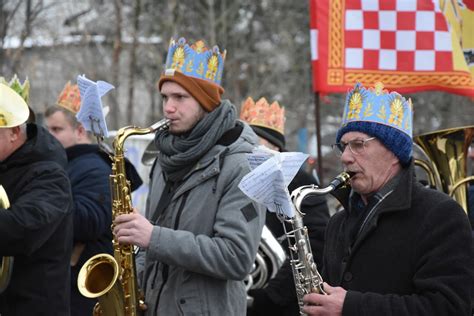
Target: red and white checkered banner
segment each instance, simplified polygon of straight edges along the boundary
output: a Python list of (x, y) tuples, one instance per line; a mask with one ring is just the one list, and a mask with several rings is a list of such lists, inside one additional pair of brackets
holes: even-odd
[(365, 86), (370, 86), (381, 80), (386, 87), (402, 93), (430, 90), (441, 90), (474, 97), (474, 62), (473, 58), (474, 44), (474, 12), (472, 6), (473, 0), (458, 1), (436, 0), (310, 0), (311, 40), (314, 91), (325, 93), (336, 92), (345, 92), (357, 82), (361, 82)]

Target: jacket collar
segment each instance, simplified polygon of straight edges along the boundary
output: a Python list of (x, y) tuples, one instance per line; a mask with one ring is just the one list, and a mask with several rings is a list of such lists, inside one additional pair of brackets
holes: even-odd
[[(383, 212), (390, 212), (390, 211), (407, 209), (411, 207), (411, 202), (412, 190), (413, 182), (416, 181), (414, 173), (414, 168), (413, 163), (407, 167), (402, 169), (399, 175), (399, 180), (397, 185), (393, 188), (393, 192), (388, 196), (386, 198), (380, 206), (383, 208)], [(345, 210), (349, 209), (350, 198), (352, 190), (349, 186), (345, 186), (331, 193), (343, 206)], [(382, 191), (385, 189), (384, 187)]]

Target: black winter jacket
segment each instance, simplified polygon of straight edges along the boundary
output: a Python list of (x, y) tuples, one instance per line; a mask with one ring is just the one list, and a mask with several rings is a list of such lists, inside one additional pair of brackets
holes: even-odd
[(7, 193), (11, 207), (7, 209), (0, 209), (0, 256), (14, 256), (13, 272), (9, 286), (0, 296), (0, 312), (1, 316), (20, 315), (69, 315), (69, 294), (70, 260), (72, 245), (72, 222), (70, 185), (64, 169), (66, 162), (66, 156), (61, 144), (42, 127), (29, 123), (27, 130), (29, 140), (0, 164), (0, 183)]
[(379, 205), (355, 238), (351, 247), (347, 240), (347, 232), (345, 228), (348, 216), (348, 196), (342, 198), (342, 192), (338, 192), (343, 202), (345, 209), (332, 217), (327, 227), (323, 277), (331, 286), (340, 286), (348, 290), (343, 307), (342, 316), (398, 315), (455, 316), (470, 315), (471, 307), (471, 292), (474, 284), (471, 230), (466, 214), (458, 204), (444, 193), (424, 187), (415, 180), (413, 165), (402, 171), (400, 181)]

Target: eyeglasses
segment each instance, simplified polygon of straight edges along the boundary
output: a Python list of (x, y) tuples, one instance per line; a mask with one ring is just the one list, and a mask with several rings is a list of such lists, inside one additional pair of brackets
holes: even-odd
[(371, 137), (363, 140), (359, 139), (352, 140), (346, 143), (342, 142), (336, 143), (332, 145), (332, 149), (340, 156), (343, 154), (347, 146), (349, 146), (350, 151), (355, 155), (359, 155), (363, 153), (365, 149), (365, 146), (366, 142), (370, 141), (375, 139), (375, 137)]

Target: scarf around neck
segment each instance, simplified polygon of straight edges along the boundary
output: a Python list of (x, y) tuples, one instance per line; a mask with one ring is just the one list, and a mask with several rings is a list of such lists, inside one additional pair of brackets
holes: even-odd
[(184, 135), (171, 135), (168, 130), (163, 130), (156, 132), (155, 139), (155, 144), (159, 151), (157, 158), (160, 165), (161, 165), (166, 176), (169, 180), (175, 182), (180, 180), (197, 162), (202, 157), (214, 146), (224, 133), (235, 126), (236, 118), (236, 108), (227, 100), (223, 100), (220, 106), (205, 115), (192, 129), (192, 130)]

